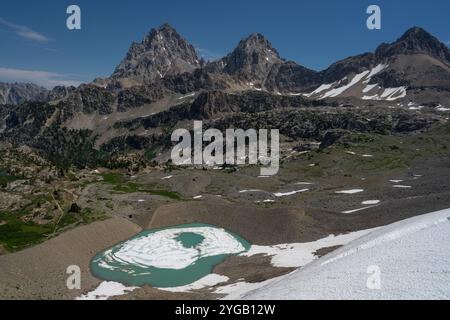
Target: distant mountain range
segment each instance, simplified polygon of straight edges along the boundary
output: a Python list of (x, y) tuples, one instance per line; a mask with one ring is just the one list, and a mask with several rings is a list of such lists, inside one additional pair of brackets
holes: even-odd
[[(240, 41), (233, 51), (219, 60), (208, 62), (201, 58), (192, 45), (167, 23), (152, 31), (139, 43), (132, 43), (127, 54), (109, 78), (100, 78), (78, 87), (59, 87), (49, 90), (32, 85), (16, 84), (0, 84), (0, 138), (15, 143), (25, 143), (37, 148), (50, 144), (52, 149), (45, 151), (57, 160), (71, 158), (69, 162), (80, 156), (79, 147), (90, 154), (79, 161), (83, 164), (94, 154), (98, 157), (98, 150), (108, 153), (134, 149), (140, 150), (168, 144), (166, 130), (181, 122), (199, 118), (221, 120), (222, 125), (243, 120), (236, 117), (244, 117), (247, 124), (255, 126), (262, 121), (259, 117), (268, 117), (262, 113), (302, 107), (351, 105), (358, 106), (378, 105), (403, 108), (428, 106), (441, 109), (450, 107), (450, 49), (423, 29), (416, 27), (410, 29), (396, 41), (390, 44), (382, 44), (372, 53), (366, 53), (336, 62), (325, 70), (318, 72), (284, 59), (263, 35), (255, 33)], [(293, 138), (314, 137), (323, 138), (323, 134), (306, 124), (291, 123), (295, 116), (286, 120), (285, 133)], [(338, 123), (324, 116), (328, 122), (321, 128), (363, 128), (364, 117)], [(282, 117), (277, 113), (278, 119), (263, 119), (266, 124), (282, 126), (279, 122)], [(407, 124), (412, 131), (420, 128), (421, 124)], [(382, 128), (390, 127), (390, 123), (383, 122)], [(245, 116), (250, 112), (252, 120)], [(73, 141), (69, 148), (67, 141)]]
[[(447, 46), (421, 28), (413, 27), (395, 42), (390, 44), (383, 43), (372, 53), (366, 53), (336, 62), (325, 70), (318, 72), (307, 68), (292, 61), (286, 61), (263, 35), (256, 33), (242, 40), (232, 52), (217, 61), (207, 62), (199, 57), (194, 47), (173, 28), (169, 24), (165, 24), (153, 30), (139, 43), (132, 43), (126, 56), (116, 68), (111, 77), (106, 79), (96, 79), (93, 84), (115, 92), (137, 86), (150, 85), (170, 89), (193, 86), (194, 91), (211, 88), (233, 92), (252, 90), (263, 90), (273, 94), (294, 95), (302, 94), (307, 97), (318, 99), (338, 97), (354, 97), (366, 100), (382, 100), (393, 101), (404, 99), (426, 103), (435, 102), (448, 102), (450, 86), (450, 51)], [(31, 84), (0, 84), (0, 104), (15, 104), (25, 101), (31, 101), (59, 99), (74, 89), (63, 90), (60, 86), (51, 92)]]
[(0, 83), (0, 104), (7, 104), (14, 105), (19, 104), (23, 102), (30, 101), (37, 101), (41, 100), (46, 99), (47, 90), (44, 88), (33, 84), (15, 83)]
[[(255, 33), (240, 41), (236, 48), (230, 54), (219, 60), (207, 63), (198, 57), (193, 47), (171, 27), (166, 24), (153, 31), (139, 44), (133, 43), (126, 57), (117, 68), (111, 78), (96, 81), (110, 87), (121, 88), (157, 82), (161, 79), (172, 78), (175, 82), (195, 81), (195, 75), (206, 75), (210, 80), (208, 84), (231, 91), (262, 90), (272, 93), (288, 95), (303, 94), (308, 97), (320, 99), (331, 97), (355, 97), (367, 100), (398, 100), (404, 98), (415, 100), (438, 99), (443, 90), (448, 93), (450, 86), (450, 51), (447, 46), (421, 28), (413, 27), (392, 44), (381, 44), (374, 53), (367, 53), (338, 61), (325, 70), (318, 72), (284, 59), (263, 35)], [(198, 71), (193, 77), (176, 77), (187, 73), (191, 73)]]

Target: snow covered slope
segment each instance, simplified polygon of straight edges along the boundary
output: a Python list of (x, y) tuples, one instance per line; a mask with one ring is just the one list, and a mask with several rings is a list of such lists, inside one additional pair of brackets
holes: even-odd
[(384, 88), (377, 84), (378, 83), (370, 84), (373, 77), (389, 68), (389, 65), (385, 64), (380, 64), (370, 70), (367, 70), (355, 75), (349, 81), (349, 75), (340, 80), (333, 83), (323, 85), (312, 92), (303, 95), (317, 99), (323, 99), (333, 97), (348, 97), (350, 96), (359, 97), (365, 100), (381, 100), (392, 101), (406, 97), (406, 88), (405, 86), (390, 88)]
[(305, 267), (275, 281), (241, 295), (245, 299), (450, 299), (450, 209), (445, 210), (406, 220), (381, 228), (312, 263)]

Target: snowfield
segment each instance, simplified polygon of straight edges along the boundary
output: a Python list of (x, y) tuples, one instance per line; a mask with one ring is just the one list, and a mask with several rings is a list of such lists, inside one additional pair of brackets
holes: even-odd
[[(232, 298), (247, 299), (292, 299), (296, 300), (307, 299), (370, 299), (450, 299), (450, 209), (447, 209), (395, 223), (378, 229), (368, 234), (290, 274), (258, 285), (244, 286), (237, 284), (232, 288), (226, 286), (218, 290), (227, 293), (231, 291), (238, 291), (239, 295), (234, 294)], [(370, 286), (374, 278), (380, 286)]]
[(369, 229), (336, 236), (335, 235), (331, 235), (326, 238), (320, 239), (316, 241), (307, 243), (292, 243), (269, 246), (263, 246), (253, 245), (250, 250), (240, 255), (241, 256), (250, 257), (262, 254), (268, 256), (272, 256), (272, 265), (276, 267), (294, 268), (302, 267), (318, 258), (316, 252), (321, 249), (344, 245), (373, 231), (373, 229)]
[(369, 70), (367, 70), (353, 76), (351, 80), (347, 76), (340, 80), (329, 84), (323, 84), (311, 93), (302, 94), (307, 97), (314, 97), (318, 99), (323, 99), (332, 97), (345, 96), (350, 89), (358, 91), (363, 100), (375, 100), (394, 101), (398, 99), (406, 97), (407, 93), (407, 87), (383, 88), (378, 84), (369, 84), (374, 76), (389, 68), (389, 65), (384, 64), (380, 64)]

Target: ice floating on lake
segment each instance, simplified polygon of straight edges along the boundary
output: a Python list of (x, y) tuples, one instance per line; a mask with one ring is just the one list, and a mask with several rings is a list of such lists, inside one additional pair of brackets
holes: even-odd
[(119, 282), (135, 286), (150, 285), (154, 287), (176, 287), (188, 285), (206, 276), (213, 270), (214, 266), (221, 262), (228, 256), (245, 252), (251, 246), (245, 240), (221, 228), (200, 224), (192, 224), (170, 228), (144, 231), (133, 238), (96, 255), (91, 264), (91, 269), (94, 275), (104, 280)]

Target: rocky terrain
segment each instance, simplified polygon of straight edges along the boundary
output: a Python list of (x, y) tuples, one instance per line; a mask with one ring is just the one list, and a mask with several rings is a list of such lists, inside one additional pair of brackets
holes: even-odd
[[(217, 266), (213, 272), (227, 279), (223, 285), (231, 285), (243, 279), (249, 283), (262, 282), (287, 273), (304, 265), (275, 263), (285, 253), (295, 255), (295, 245), (320, 241), (331, 235), (347, 235), (450, 206), (449, 177), (450, 50), (422, 28), (412, 28), (392, 44), (381, 44), (375, 51), (339, 61), (322, 71), (315, 71), (284, 59), (263, 35), (255, 33), (240, 41), (233, 51), (217, 61), (205, 62), (190, 44), (168, 24), (152, 30), (140, 43), (134, 43), (110, 77), (71, 88), (57, 87), (49, 91), (32, 85), (0, 85), (0, 272), (1, 298), (76, 298), (101, 284), (88, 271), (89, 260), (98, 251), (124, 240), (141, 230), (200, 221), (225, 228), (260, 246), (280, 246), (284, 249), (276, 254), (264, 253), (251, 257), (234, 257)], [(176, 167), (170, 162), (171, 134), (175, 128), (192, 129), (194, 120), (202, 120), (205, 128), (280, 129), (281, 167), (277, 177), (259, 177), (257, 166)], [(145, 287), (128, 294), (123, 298), (219, 298), (227, 294), (216, 282), (209, 286), (174, 293)], [(87, 280), (81, 290), (67, 291), (63, 283), (66, 263), (79, 263)], [(342, 240), (318, 247), (309, 254), (319, 257), (346, 243)], [(67, 245), (77, 254), (75, 262), (68, 257)], [(39, 266), (17, 269), (17, 265), (31, 262)], [(26, 281), (38, 274), (39, 281)]]
[(12, 84), (0, 82), (0, 105), (16, 105), (24, 102), (31, 101), (41, 101), (46, 99), (47, 95), (47, 91), (45, 88), (32, 84), (28, 84), (16, 83)]

